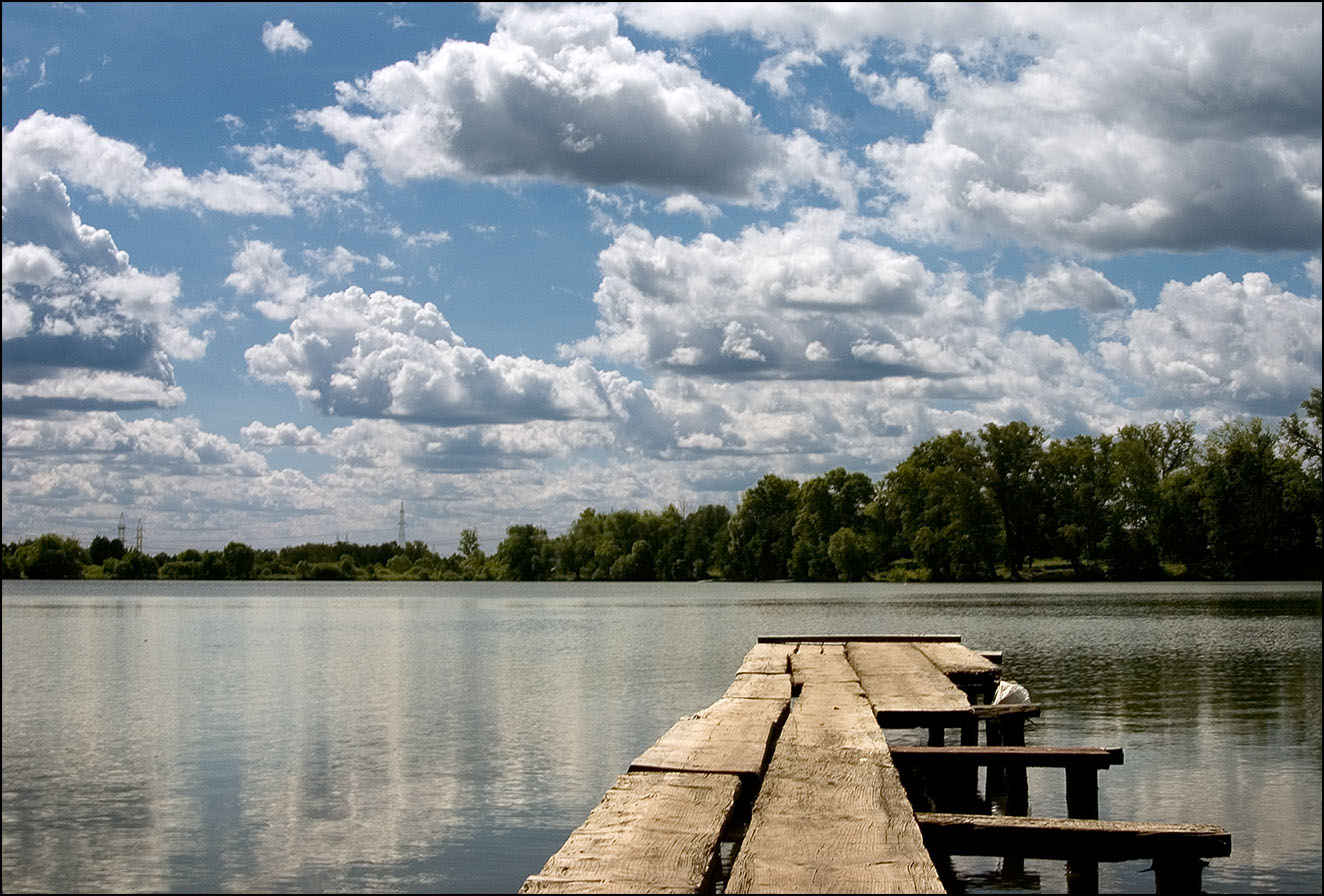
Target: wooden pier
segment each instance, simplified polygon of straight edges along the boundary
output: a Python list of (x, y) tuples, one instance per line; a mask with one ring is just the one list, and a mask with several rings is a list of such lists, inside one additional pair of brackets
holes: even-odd
[[(1230, 834), (1210, 826), (1098, 821), (1098, 772), (1124, 762), (1121, 748), (1026, 748), (1023, 723), (1041, 712), (1036, 704), (990, 704), (1001, 673), (1000, 654), (971, 651), (954, 634), (760, 637), (723, 696), (704, 710), (681, 719), (630, 765), (561, 848), (521, 888), (520, 893), (633, 892), (676, 893), (945, 893), (953, 883), (948, 858), (954, 854), (1066, 859), (1070, 892), (1097, 892), (1097, 862), (1151, 859), (1157, 892), (1199, 892), (1204, 859), (1230, 855)], [(1064, 768), (1069, 819), (1028, 818), (1025, 768)], [(980, 767), (987, 769), (986, 792), (999, 791), (1005, 802), (1002, 815), (949, 813), (943, 803), (976, 794)], [(926, 747), (889, 747), (883, 729), (927, 729)], [(946, 746), (946, 731), (959, 730), (961, 746)], [(981, 721), (985, 727), (985, 745), (978, 744)]]

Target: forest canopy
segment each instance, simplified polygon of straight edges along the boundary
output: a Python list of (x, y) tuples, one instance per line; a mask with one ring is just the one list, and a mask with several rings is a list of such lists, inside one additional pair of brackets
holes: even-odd
[(221, 550), (148, 555), (107, 536), (96, 535), (89, 545), (52, 533), (3, 547), (4, 578), (395, 580), (826, 581), (987, 581), (1051, 576), (1080, 579), (1319, 579), (1324, 568), (1321, 517), (1321, 389), (1315, 388), (1294, 414), (1272, 427), (1259, 418), (1225, 423), (1198, 441), (1191, 423), (1180, 421), (1125, 426), (1111, 434), (1050, 440), (1039, 426), (1017, 421), (985, 425), (976, 434), (958, 430), (929, 439), (879, 480), (838, 467), (803, 482), (769, 473), (743, 493), (736, 509), (708, 504), (690, 512), (585, 509), (567, 531), (554, 537), (532, 523), (511, 524), (493, 553), (485, 553), (473, 529), (460, 532), (458, 551), (443, 558), (421, 541), (360, 545), (342, 541), (264, 550), (233, 540)]

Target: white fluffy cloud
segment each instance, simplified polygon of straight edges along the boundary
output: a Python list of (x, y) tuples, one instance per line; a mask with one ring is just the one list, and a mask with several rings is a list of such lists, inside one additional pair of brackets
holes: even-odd
[[(413, 61), (400, 61), (352, 84), (338, 84), (338, 105), (304, 113), (303, 119), (367, 154), (388, 178), (543, 178), (595, 185), (633, 184), (660, 190), (753, 200), (765, 189), (786, 189), (788, 146), (760, 126), (751, 109), (736, 94), (656, 52), (642, 52), (617, 32), (617, 18), (609, 6), (516, 6), (505, 9), (488, 44), (452, 40)], [(818, 170), (795, 173), (796, 183), (817, 183)]]
[(1127, 320), (1119, 338), (1100, 343), (1099, 350), (1106, 363), (1148, 389), (1144, 400), (1153, 407), (1188, 409), (1205, 424), (1216, 422), (1221, 414), (1242, 414), (1247, 409), (1266, 414), (1284, 394), (1305, 396), (1312, 386), (1318, 386), (1321, 366), (1321, 305), (1318, 297), (1306, 298), (1285, 291), (1263, 274), (1253, 273), (1236, 282), (1219, 273), (1190, 284), (1168, 283), (1154, 309), (1137, 311)]
[(56, 175), (46, 172), (33, 181), (6, 183), (4, 202), (3, 285), (4, 330), (3, 385), (6, 413), (43, 413), (56, 408), (177, 407), (185, 398), (175, 381), (171, 358), (192, 360), (203, 356), (209, 337), (194, 335), (176, 305), (182, 289), (178, 274), (151, 275), (135, 268), (107, 231), (85, 225), (72, 210), (64, 185)]
[(165, 550), (171, 553), (214, 542), (217, 548), (240, 533), (285, 544), (276, 534), (291, 512), (306, 514), (315, 533), (333, 511), (308, 478), (292, 470), (271, 470), (260, 453), (243, 449), (228, 439), (206, 430), (195, 417), (129, 420), (114, 412), (57, 414), (39, 419), (6, 416), (3, 423), (4, 511), (7, 530), (37, 534), (48, 531), (67, 531), (75, 519), (101, 521), (101, 532), (109, 534), (119, 514), (147, 519), (144, 547), (149, 553)]
[(79, 115), (63, 117), (39, 110), (4, 131), (4, 190), (19, 189), (45, 172), (56, 172), (68, 183), (89, 189), (109, 201), (129, 203), (148, 208), (208, 209), (230, 214), (288, 216), (297, 208), (315, 207), (322, 199), (356, 192), (364, 188), (364, 160), (351, 151), (340, 167), (330, 163), (315, 151), (290, 149), (282, 146), (237, 147), (253, 169), (253, 174), (235, 174), (223, 169), (189, 176), (179, 168), (152, 164), (141, 150), (129, 142), (101, 135)]
[[(1223, 247), (1308, 249), (1320, 242), (1320, 24), (1317, 12), (1304, 7), (1201, 7), (1099, 6), (1080, 12), (1077, 30), (1009, 79), (995, 79), (965, 68), (944, 82), (945, 91), (922, 142), (882, 141), (869, 149), (881, 178), (900, 199), (890, 211), (895, 229), (916, 239), (964, 241), (967, 245), (1006, 241), (1105, 254), (1152, 248), (1187, 250)], [(1136, 39), (1117, 40), (1122, 27)]]
[(1144, 249), (1193, 250), (1224, 247), (1312, 249), (1321, 236), (1321, 25), (1317, 7), (1309, 4), (1124, 5), (1110, 4), (911, 4), (840, 5), (626, 4), (621, 13), (633, 26), (681, 40), (716, 32), (747, 32), (770, 48), (759, 78), (779, 95), (793, 94), (796, 74), (810, 63), (839, 61), (856, 87), (879, 106), (915, 114), (928, 128), (921, 140), (898, 137), (876, 141), (867, 151), (885, 191), (893, 231), (912, 240), (975, 246), (1011, 242), (1103, 255)]
[(312, 41), (300, 32), (290, 20), (284, 19), (278, 24), (274, 25), (269, 21), (265, 22), (262, 31), (262, 43), (270, 53), (284, 52), (306, 52), (312, 45)]
[(354, 288), (304, 301), (288, 332), (245, 352), (250, 372), (264, 382), (285, 383), (302, 399), (326, 414), (425, 421), (441, 425), (506, 422), (539, 419), (604, 419), (612, 413), (611, 401), (597, 372), (582, 361), (560, 366), (524, 357), (490, 356), (464, 343), (432, 303), (421, 305), (404, 297)]
[(308, 297), (314, 285), (311, 276), (297, 273), (285, 262), (283, 250), (261, 240), (248, 240), (234, 256), (232, 270), (225, 282), (241, 295), (262, 295), (254, 304), (255, 309), (268, 318), (282, 321), (294, 317), (302, 301)]
[(785, 227), (752, 227), (730, 242), (707, 233), (688, 244), (631, 225), (598, 258), (603, 278), (595, 296), (600, 315), (596, 336), (576, 344), (577, 351), (654, 369), (746, 379), (771, 378), (847, 379), (923, 373), (926, 360), (908, 349), (898, 337), (907, 332), (937, 280), (918, 259), (851, 232), (852, 221), (843, 213), (810, 211)]

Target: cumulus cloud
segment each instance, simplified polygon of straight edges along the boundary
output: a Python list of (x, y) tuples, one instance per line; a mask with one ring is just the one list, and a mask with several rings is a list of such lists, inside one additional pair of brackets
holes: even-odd
[(609, 6), (516, 6), (504, 9), (488, 44), (451, 40), (414, 61), (400, 61), (352, 84), (337, 84), (338, 104), (302, 115), (338, 140), (362, 150), (391, 180), (446, 177), (476, 179), (541, 178), (593, 185), (633, 184), (653, 189), (754, 200), (768, 183), (780, 189), (786, 152), (782, 141), (764, 130), (747, 104), (729, 90), (704, 79), (697, 70), (668, 60), (662, 53), (641, 51), (617, 31), (617, 19)]
[(1149, 388), (1145, 400), (1153, 407), (1194, 410), (1203, 423), (1216, 422), (1219, 413), (1236, 414), (1249, 410), (1262, 415), (1291, 413), (1295, 403), (1319, 382), (1321, 363), (1320, 297), (1299, 297), (1274, 284), (1265, 273), (1249, 273), (1238, 283), (1220, 272), (1189, 284), (1174, 282), (1165, 285), (1156, 308), (1136, 311), (1127, 319), (1119, 338), (1100, 343), (1099, 352), (1109, 366)]
[(440, 425), (507, 422), (537, 419), (606, 419), (613, 411), (601, 377), (584, 361), (560, 366), (525, 357), (489, 356), (465, 344), (432, 303), (421, 305), (404, 297), (352, 288), (305, 301), (288, 332), (245, 352), (250, 372), (263, 382), (288, 384), (298, 397), (330, 415), (424, 421)]
[(629, 225), (598, 258), (603, 277), (594, 298), (600, 314), (596, 335), (573, 346), (576, 351), (655, 369), (745, 379), (794, 377), (844, 379), (916, 374), (925, 370), (925, 360), (895, 340), (937, 280), (917, 258), (852, 233), (849, 217), (840, 212), (806, 211), (787, 227), (750, 227), (732, 241), (705, 233), (688, 244)]
[(268, 318), (279, 320), (289, 319), (295, 315), (301, 302), (309, 296), (314, 283), (309, 276), (295, 273), (285, 261), (283, 250), (263, 241), (251, 240), (245, 242), (233, 259), (232, 273), (226, 277), (226, 283), (242, 295), (262, 295), (254, 304), (255, 309)]
[(175, 383), (171, 358), (195, 360), (203, 355), (209, 337), (194, 335), (177, 304), (182, 290), (178, 274), (151, 275), (135, 268), (107, 231), (85, 225), (72, 209), (63, 182), (54, 174), (46, 173), (27, 183), (6, 183), (4, 197), (3, 289), (4, 327), (3, 386), (7, 414), (44, 413), (59, 408), (177, 407), (185, 394)]
[(267, 50), (272, 53), (283, 52), (306, 52), (312, 45), (312, 41), (300, 32), (290, 20), (285, 19), (275, 26), (269, 20), (264, 23), (262, 34), (262, 41)]
[(246, 443), (258, 448), (287, 447), (309, 448), (321, 445), (324, 441), (322, 434), (312, 426), (299, 427), (291, 423), (286, 422), (271, 426), (264, 424), (259, 421), (254, 421), (241, 430), (241, 435)]
[(1014, 242), (1100, 256), (1146, 249), (1312, 249), (1321, 239), (1321, 24), (1317, 8), (1306, 4), (1236, 5), (922, 4), (782, 5), (774, 9), (748, 4), (625, 4), (620, 13), (630, 25), (680, 40), (717, 32), (750, 34), (770, 50), (759, 76), (776, 94), (790, 93), (797, 70), (812, 60), (837, 58), (858, 90), (879, 106), (918, 116), (928, 127), (919, 141), (903, 135), (882, 140), (869, 148), (894, 232), (912, 240), (977, 246)]
[(314, 151), (272, 146), (238, 147), (237, 152), (249, 162), (254, 174), (235, 174), (223, 169), (190, 176), (178, 168), (151, 164), (144, 153), (131, 143), (101, 135), (79, 115), (65, 117), (38, 110), (4, 132), (4, 190), (16, 189), (47, 171), (57, 173), (68, 183), (92, 190), (109, 201), (130, 203), (148, 208), (204, 209), (234, 214), (290, 216), (296, 208), (315, 207), (320, 200), (363, 190), (365, 161), (352, 151), (340, 166), (333, 165)]
[[(1320, 18), (1308, 7), (1277, 7), (1263, 17), (1256, 7), (1219, 6), (1191, 9), (1154, 5), (1142, 7), (1098, 6), (1079, 11), (1078, 29), (1005, 81), (965, 68), (951, 78), (922, 141), (886, 140), (868, 150), (885, 185), (899, 198), (890, 211), (895, 230), (918, 240), (955, 240), (969, 245), (1007, 241), (1103, 254), (1143, 249), (1196, 250), (1230, 247), (1250, 249), (1308, 249), (1319, 245), (1321, 235), (1320, 90)], [(1138, 35), (1135, 40), (1116, 40), (1123, 28)]]
[[(290, 543), (277, 535), (281, 526), (288, 528), (291, 511), (311, 521), (312, 533), (333, 510), (307, 477), (294, 470), (271, 470), (262, 455), (206, 430), (195, 417), (126, 419), (116, 412), (59, 413), (40, 418), (4, 417), (2, 438), (5, 488), (2, 500), (6, 530), (34, 536), (45, 531), (84, 531), (89, 521), (104, 520), (103, 534), (109, 534), (120, 513), (145, 520), (145, 549), (150, 553), (226, 543), (242, 532), (251, 544), (259, 533), (278, 545)], [(96, 529), (81, 536), (85, 543)]]
[(1103, 274), (1074, 262), (1054, 262), (1046, 270), (1028, 275), (1021, 290), (1025, 310), (1049, 311), (1065, 309), (1080, 309), (1096, 314), (1123, 311), (1135, 305), (1136, 299), (1132, 293), (1112, 284)]

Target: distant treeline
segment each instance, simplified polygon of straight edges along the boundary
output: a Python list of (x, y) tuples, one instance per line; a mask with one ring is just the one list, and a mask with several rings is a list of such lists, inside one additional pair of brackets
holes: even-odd
[(100, 535), (88, 547), (55, 533), (3, 547), (4, 578), (390, 580), (617, 580), (986, 581), (1051, 575), (1082, 579), (1318, 579), (1324, 566), (1321, 527), (1321, 391), (1316, 387), (1295, 413), (1273, 428), (1258, 418), (1227, 423), (1198, 442), (1190, 422), (1125, 426), (1113, 434), (1048, 440), (1040, 427), (1020, 422), (986, 425), (976, 434), (957, 431), (925, 441), (880, 481), (839, 467), (803, 482), (768, 474), (743, 494), (736, 510), (709, 504), (684, 515), (672, 505), (661, 511), (584, 511), (566, 533), (553, 537), (535, 524), (511, 525), (494, 553), (485, 554), (473, 529), (461, 531), (457, 553), (441, 557), (419, 541), (373, 545), (312, 543), (268, 551), (232, 541), (223, 550), (147, 555)]

